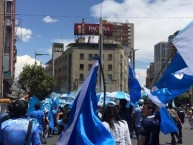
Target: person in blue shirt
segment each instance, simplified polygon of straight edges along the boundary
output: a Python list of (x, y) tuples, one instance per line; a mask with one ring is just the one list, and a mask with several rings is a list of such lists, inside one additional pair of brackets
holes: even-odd
[(156, 106), (151, 100), (145, 99), (147, 100), (144, 100), (143, 108), (142, 109), (142, 113), (144, 117), (141, 123), (140, 133), (139, 144), (137, 145), (159, 145), (159, 141), (160, 125), (160, 119), (159, 114), (156, 110)]
[(41, 144), (39, 136), (39, 132), (38, 128), (36, 124), (32, 122), (32, 125), (31, 130), (29, 133), (29, 137), (25, 137), (27, 136), (28, 128), (30, 120), (29, 121), (26, 117), (27, 107), (28, 105), (26, 101), (22, 100), (16, 100), (11, 103), (9, 107), (9, 111), (10, 119), (9, 119), (5, 121), (1, 124), (0, 133), (0, 145), (39, 145)]
[(46, 143), (45, 132), (45, 126), (46, 128), (45, 121), (45, 115), (44, 111), (40, 110), (41, 109), (41, 105), (37, 103), (36, 105), (35, 103), (35, 110), (33, 111), (29, 114), (29, 118), (33, 118), (36, 119), (39, 124), (38, 128), (39, 128), (41, 143)]

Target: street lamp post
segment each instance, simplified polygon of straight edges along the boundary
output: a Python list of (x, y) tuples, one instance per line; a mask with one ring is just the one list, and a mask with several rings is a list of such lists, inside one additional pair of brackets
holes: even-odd
[[(140, 50), (138, 49), (133, 49), (133, 47), (130, 51), (130, 58), (133, 58), (131, 59), (132, 63), (132, 66), (135, 71), (135, 51)], [(132, 57), (131, 55), (132, 53)]]
[(36, 53), (35, 51), (35, 64), (36, 62), (36, 56), (45, 55), (50, 55), (48, 54), (44, 54)]

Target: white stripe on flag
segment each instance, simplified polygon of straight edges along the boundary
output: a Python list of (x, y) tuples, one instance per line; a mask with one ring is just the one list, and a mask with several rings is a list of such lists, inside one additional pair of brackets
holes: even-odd
[(181, 31), (179, 33), (173, 40), (173, 43), (176, 48), (177, 49), (191, 71), (193, 72), (193, 59), (192, 55), (193, 51), (193, 21), (188, 25)]
[(144, 87), (144, 91), (146, 92), (148, 96), (151, 100), (152, 102), (156, 104), (159, 108), (164, 107), (165, 107), (165, 104), (160, 101), (157, 96), (153, 96), (150, 91), (150, 90)]

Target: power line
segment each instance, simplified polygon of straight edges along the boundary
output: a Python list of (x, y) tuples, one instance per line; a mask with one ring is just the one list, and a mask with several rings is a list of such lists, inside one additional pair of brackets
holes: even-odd
[[(108, 18), (122, 18), (137, 19), (192, 19), (193, 17), (193, 16), (185, 16), (177, 17), (173, 16), (167, 17), (155, 17), (139, 16), (122, 16), (118, 17), (120, 16), (108, 17), (103, 16), (103, 17)], [(100, 18), (100, 16), (98, 17), (90, 16), (76, 15), (72, 16), (68, 15), (56, 15), (40, 14), (16, 14), (19, 16), (35, 17), (43, 17), (47, 16), (54, 17), (58, 17), (59, 19), (59, 17), (63, 18), (61, 17), (66, 18), (84, 18), (82, 17), (87, 18)]]

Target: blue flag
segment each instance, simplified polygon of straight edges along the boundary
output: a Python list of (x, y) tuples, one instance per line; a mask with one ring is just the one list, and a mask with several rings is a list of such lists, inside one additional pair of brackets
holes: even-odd
[(79, 93), (74, 102), (73, 105), (68, 124), (69, 127), (67, 131), (63, 133), (56, 145), (115, 145), (114, 139), (112, 137), (109, 131), (103, 126), (101, 122), (98, 118), (96, 114), (97, 110), (97, 99), (95, 90), (96, 88), (97, 75), (98, 67), (98, 60), (95, 65), (93, 65), (92, 69), (91, 69), (89, 74), (83, 84), (82, 89)]
[(172, 118), (171, 117), (168, 111), (165, 107), (161, 107), (163, 108), (160, 108), (160, 113), (161, 119), (160, 130), (165, 134), (166, 134), (177, 131), (178, 130), (176, 125)]
[(177, 97), (182, 94), (189, 90), (193, 83), (193, 77), (191, 72), (187, 66), (183, 59), (179, 53), (176, 53), (170, 64), (166, 70), (165, 71), (160, 80), (156, 83), (155, 88), (157, 88), (157, 90), (152, 91), (150, 96), (150, 99), (160, 108), (161, 122), (161, 131), (166, 134), (169, 133), (176, 131), (177, 131), (177, 128), (174, 122), (172, 121), (170, 116), (165, 108), (165, 105), (170, 102)]
[(41, 102), (36, 96), (32, 96), (29, 101), (29, 107), (28, 105), (27, 115), (28, 115), (33, 111), (35, 110), (35, 104), (38, 103), (36, 104), (41, 104)]
[(60, 103), (58, 98), (59, 97), (55, 98), (52, 100), (54, 109), (57, 110), (58, 107)]
[(150, 99), (159, 107), (160, 111), (161, 122), (160, 126), (160, 130), (165, 134), (166, 134), (177, 131), (178, 130), (176, 125), (170, 115), (167, 109), (165, 108), (166, 104), (163, 100), (165, 100), (162, 98), (168, 98), (166, 97), (161, 98), (163, 97), (161, 96), (154, 96), (153, 93), (155, 92), (152, 92), (146, 88), (144, 88), (144, 90), (147, 94), (149, 98)]
[(54, 119), (52, 111), (52, 100), (48, 98), (46, 98), (43, 103), (42, 106), (42, 111), (48, 110), (49, 111), (48, 114), (48, 118), (50, 122), (49, 127), (53, 129), (54, 129), (55, 125), (54, 127)]
[(136, 77), (135, 72), (129, 65), (129, 74), (128, 85), (131, 103), (134, 104), (141, 98), (141, 87), (139, 82), (137, 78)]
[(164, 88), (166, 88), (171, 91), (172, 90), (179, 90), (179, 94), (177, 96), (181, 94), (183, 89), (185, 92), (189, 90), (193, 83), (193, 77), (191, 72), (187, 66), (183, 59), (179, 53), (176, 53), (170, 64), (166, 70), (165, 71), (161, 78), (156, 84), (155, 86), (159, 89)]

